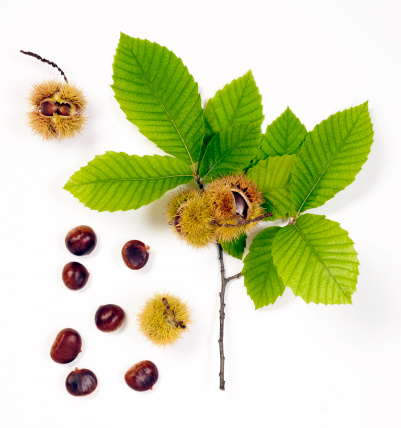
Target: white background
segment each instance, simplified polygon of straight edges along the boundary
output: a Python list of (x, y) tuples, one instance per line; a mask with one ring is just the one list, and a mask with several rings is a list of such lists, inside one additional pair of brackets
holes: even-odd
[[(401, 427), (400, 405), (401, 361), (400, 218), (401, 4), (398, 0), (272, 1), (70, 1), (59, 2), (2, 0), (0, 10), (1, 65), (0, 70), (0, 172), (1, 218), (0, 241), (1, 284), (0, 427), (199, 427), (203, 426), (336, 427)], [(355, 182), (319, 209), (312, 210), (340, 223), (354, 241), (361, 265), (354, 305), (328, 307), (305, 303), (288, 289), (275, 305), (255, 311), (241, 279), (228, 284), (226, 304), (226, 392), (219, 391), (218, 316), (219, 275), (216, 248), (197, 252), (181, 244), (171, 233), (163, 215), (169, 196), (134, 212), (99, 213), (86, 208), (62, 188), (70, 175), (96, 156), (110, 150), (142, 155), (163, 153), (126, 120), (110, 89), (113, 59), (120, 32), (164, 44), (182, 58), (199, 85), (203, 102), (231, 80), (252, 69), (263, 98), (265, 120), (263, 129), (289, 105), (309, 130), (331, 114), (368, 100), (376, 138), (368, 160)], [(58, 75), (50, 66), (20, 54), (19, 49), (30, 50), (56, 62), (87, 94), (89, 122), (82, 136), (72, 141), (45, 142), (32, 134), (26, 122), (27, 98), (32, 84)], [(179, 294), (193, 309), (193, 324), (187, 337), (172, 349), (158, 350), (138, 334), (135, 317), (144, 301), (158, 289)], [(88, 285), (80, 292), (69, 291), (60, 280), (63, 264), (77, 259), (66, 250), (63, 239), (68, 230), (79, 224), (91, 225), (98, 235), (98, 246), (91, 255), (78, 259), (92, 272)], [(61, 366), (50, 359), (49, 350), (58, 331), (68, 326), (77, 329), (83, 337), (83, 351), (75, 362)], [(160, 377), (152, 392), (138, 393), (125, 386), (124, 373), (132, 364), (148, 358), (158, 365)], [(70, 397), (64, 388), (65, 377), (76, 366), (93, 370), (100, 380), (97, 391), (89, 397)], [(99, 305), (109, 303), (121, 304), (128, 316), (124, 328), (114, 335), (98, 332), (92, 319)], [(119, 254), (123, 244), (130, 239), (140, 239), (151, 247), (149, 264), (137, 273), (126, 268)], [(226, 257), (228, 276), (241, 271), (242, 262)]]

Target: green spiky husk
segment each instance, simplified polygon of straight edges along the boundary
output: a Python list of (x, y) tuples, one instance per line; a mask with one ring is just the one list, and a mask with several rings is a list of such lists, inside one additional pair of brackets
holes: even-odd
[(197, 192), (181, 206), (180, 215), (179, 226), (181, 229), (181, 233), (176, 232), (185, 242), (194, 247), (199, 248), (206, 247), (215, 241), (215, 232), (216, 228), (213, 224), (213, 209), (203, 192)]
[(188, 330), (187, 328), (184, 329), (173, 327), (166, 322), (165, 317), (165, 308), (162, 302), (163, 296), (167, 299), (171, 309), (174, 313), (176, 319), (182, 321), (185, 326), (191, 323), (190, 310), (186, 302), (182, 301), (179, 297), (168, 293), (162, 293), (156, 292), (154, 296), (148, 299), (138, 315), (138, 320), (140, 332), (149, 340), (157, 346), (165, 347), (173, 344), (179, 340), (184, 332)]
[(183, 190), (175, 194), (169, 203), (167, 208), (166, 215), (169, 223), (173, 222), (178, 211), (181, 206), (189, 199), (197, 193), (199, 193), (195, 190)]
[(197, 248), (201, 248), (206, 247), (215, 241), (215, 227), (213, 223), (213, 210), (208, 200), (205, 196), (204, 192), (193, 190), (179, 192), (171, 201), (166, 214), (170, 224), (175, 234), (186, 243)]

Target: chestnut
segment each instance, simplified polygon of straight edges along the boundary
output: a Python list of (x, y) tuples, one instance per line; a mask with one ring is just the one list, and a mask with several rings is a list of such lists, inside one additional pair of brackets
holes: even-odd
[(133, 389), (140, 392), (148, 390), (152, 388), (158, 379), (158, 371), (156, 366), (153, 362), (146, 360), (132, 366), (125, 374), (125, 380), (128, 386)]
[(62, 279), (66, 287), (72, 290), (79, 290), (85, 286), (87, 282), (89, 277), (89, 273), (85, 266), (80, 263), (76, 262), (68, 262), (64, 267), (62, 273)]
[(61, 364), (65, 364), (70, 362), (74, 360), (78, 355), (81, 352), (82, 342), (81, 336), (79, 334), (76, 330), (69, 328), (65, 328), (59, 332), (52, 346), (50, 353), (51, 358), (56, 362)]
[(70, 116), (71, 112), (71, 106), (67, 103), (63, 103), (58, 106), (58, 108), (57, 113), (62, 116)]
[(95, 321), (97, 328), (103, 332), (112, 332), (118, 329), (121, 325), (125, 317), (125, 314), (122, 308), (117, 305), (112, 304), (108, 304), (99, 307), (95, 315)]
[(72, 395), (77, 396), (83, 396), (91, 394), (95, 390), (97, 386), (97, 379), (95, 374), (91, 370), (85, 369), (80, 369), (76, 368), (67, 376), (66, 383), (66, 388), (68, 392)]
[(236, 215), (238, 215), (246, 219), (248, 214), (248, 205), (246, 201), (239, 192), (232, 192), (234, 197), (235, 207), (236, 211)]
[(43, 101), (40, 107), (40, 113), (45, 116), (51, 116), (55, 113), (57, 112), (57, 103), (55, 103), (51, 101)]
[(98, 240), (94, 231), (91, 227), (82, 225), (74, 228), (67, 233), (65, 240), (65, 244), (68, 250), (73, 254), (78, 256), (90, 254), (94, 249)]
[(124, 262), (129, 269), (137, 270), (143, 268), (146, 264), (148, 260), (149, 256), (149, 252), (148, 251), (150, 247), (145, 245), (144, 243), (138, 240), (131, 240), (125, 244), (122, 250), (122, 255)]

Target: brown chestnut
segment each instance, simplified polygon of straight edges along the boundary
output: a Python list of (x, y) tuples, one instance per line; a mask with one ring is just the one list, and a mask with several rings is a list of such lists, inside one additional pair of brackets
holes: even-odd
[(95, 390), (97, 386), (97, 379), (95, 374), (91, 370), (85, 369), (80, 369), (76, 368), (67, 376), (66, 383), (66, 388), (68, 392), (72, 395), (77, 396), (83, 396), (91, 394)]
[(57, 103), (55, 103), (52, 101), (46, 101), (41, 104), (40, 113), (45, 116), (51, 116), (55, 113), (57, 112)]
[(78, 355), (81, 352), (82, 342), (81, 336), (79, 334), (75, 329), (67, 328), (60, 331), (57, 336), (52, 346), (50, 353), (52, 359), (56, 362), (61, 364), (65, 364), (70, 362), (74, 360)]
[(145, 245), (144, 243), (138, 240), (131, 240), (125, 244), (122, 250), (122, 256), (125, 263), (127, 267), (131, 269), (136, 270), (143, 268), (146, 264), (148, 260), (149, 256), (149, 252), (148, 251), (150, 247)]
[(95, 315), (95, 322), (98, 329), (104, 332), (112, 332), (118, 329), (121, 325), (125, 317), (125, 314), (122, 308), (116, 305), (112, 304), (108, 304), (99, 307)]
[(236, 215), (238, 215), (244, 218), (247, 218), (248, 212), (248, 206), (246, 201), (242, 196), (242, 195), (236, 192), (231, 192), (233, 193), (236, 211)]
[(62, 279), (66, 287), (72, 290), (79, 290), (85, 286), (88, 280), (90, 274), (89, 273), (85, 266), (80, 263), (76, 262), (69, 262), (64, 266), (62, 273)]
[(71, 106), (67, 103), (63, 103), (58, 106), (57, 114), (64, 116), (70, 116), (71, 108)]
[(90, 254), (94, 249), (98, 240), (94, 231), (91, 227), (82, 225), (74, 228), (68, 232), (65, 239), (65, 243), (68, 250), (73, 254), (78, 256)]
[(154, 385), (158, 379), (158, 371), (156, 365), (150, 361), (146, 360), (132, 366), (125, 374), (125, 380), (128, 386), (133, 389), (140, 392), (145, 391), (152, 389)]

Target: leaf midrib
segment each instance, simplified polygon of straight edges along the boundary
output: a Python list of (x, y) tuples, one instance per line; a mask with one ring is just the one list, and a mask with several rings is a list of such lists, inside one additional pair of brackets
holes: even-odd
[(185, 177), (192, 178), (192, 175), (174, 175), (172, 176), (165, 176), (155, 177), (141, 178), (143, 179), (137, 178), (129, 178), (107, 179), (101, 179), (92, 181), (70, 184), (73, 186), (85, 185), (98, 183), (102, 182), (107, 183), (105, 182), (110, 182), (131, 181), (144, 181), (155, 180), (173, 178)]
[(307, 245), (308, 245), (312, 252), (319, 261), (323, 267), (324, 269), (335, 282), (338, 287), (349, 303), (352, 303), (352, 300), (349, 298), (340, 285), (337, 280), (330, 271), (324, 262), (319, 255), (314, 249), (301, 231), (297, 226), (295, 222), (294, 225), (293, 225)]
[(134, 52), (131, 49), (130, 52), (131, 52), (133, 57), (137, 63), (143, 75), (147, 81), (154, 94), (159, 101), (177, 132), (182, 141), (185, 148), (190, 159), (192, 166), (194, 162), (184, 139), (174, 121), (170, 115), (167, 109), (155, 90), (143, 68), (136, 56)]
[(352, 125), (352, 126), (345, 137), (343, 139), (337, 150), (335, 152), (330, 160), (318, 178), (307, 196), (304, 200), (299, 209), (298, 212), (299, 213), (301, 212), (302, 208), (305, 204), (313, 191), (322, 178), (324, 174), (341, 148), (345, 143), (355, 126), (358, 121), (363, 109), (361, 109), (361, 110), (358, 114), (356, 119)]
[[(237, 105), (235, 110), (234, 111), (234, 116), (233, 116), (231, 121), (227, 127), (228, 128), (233, 124), (239, 110), (239, 107), (244, 97), (244, 96), (249, 80), (250, 73), (249, 75), (248, 72), (247, 79), (245, 83), (244, 88), (240, 97)], [(229, 96), (230, 100), (231, 102), (231, 98)]]
[[(229, 150), (217, 161), (216, 161), (203, 178), (204, 179), (208, 176), (210, 172), (214, 170), (217, 165), (235, 148), (236, 148), (239, 143), (238, 144), (234, 146)], [(213, 147), (213, 145), (210, 146)]]
[[(233, 116), (231, 120), (227, 126), (222, 126), (220, 122), (220, 120), (217, 114), (215, 112), (215, 117), (218, 123), (221, 132), (225, 129), (226, 129), (233, 125), (234, 122), (237, 116), (237, 114), (240, 108), (240, 105), (244, 97), (244, 95), (246, 91), (249, 80), (250, 75), (250, 71), (247, 74), (247, 79), (244, 83), (244, 87), (242, 91), (240, 96), (238, 97), (238, 101), (236, 107), (234, 108), (234, 112)], [(221, 93), (220, 91), (221, 105), (223, 110), (226, 117), (227, 119), (228, 117), (228, 113), (227, 113), (225, 105), (221, 97)], [(227, 94), (230, 101), (231, 106), (233, 106), (232, 104), (231, 97)], [(216, 111), (212, 101), (211, 106), (212, 109), (213, 107), (214, 112)], [(225, 90), (223, 88), (221, 91)]]

